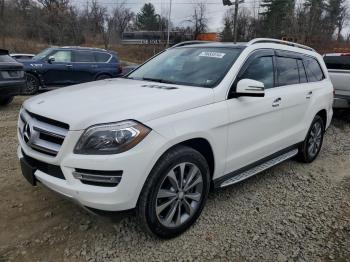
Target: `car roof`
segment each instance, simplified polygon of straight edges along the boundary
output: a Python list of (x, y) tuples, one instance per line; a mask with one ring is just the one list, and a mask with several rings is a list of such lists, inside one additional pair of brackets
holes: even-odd
[(78, 50), (89, 51), (93, 51), (108, 52), (107, 50), (100, 48), (89, 47), (73, 46), (65, 46), (61, 47), (55, 47), (58, 49), (63, 49)]
[(235, 43), (229, 42), (220, 42), (198, 41), (190, 41), (179, 43), (171, 48), (192, 47), (196, 47), (200, 48), (207, 47), (218, 47), (239, 48), (244, 48), (253, 46), (260, 47), (285, 50), (286, 51), (292, 51), (308, 55), (312, 55), (317, 52), (312, 48), (301, 44), (282, 40), (269, 38), (256, 38), (248, 42), (239, 42)]

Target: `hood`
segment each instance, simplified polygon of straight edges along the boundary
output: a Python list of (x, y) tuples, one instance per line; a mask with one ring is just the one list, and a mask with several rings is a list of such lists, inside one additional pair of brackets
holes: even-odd
[(213, 103), (214, 99), (214, 94), (212, 89), (206, 88), (163, 84), (152, 82), (118, 78), (92, 82), (68, 87), (49, 92), (39, 95), (27, 100), (24, 104), (24, 108), (33, 113), (52, 119), (69, 124), (71, 130), (81, 130), (93, 125), (103, 123), (115, 122), (129, 119), (133, 119), (144, 123), (148, 121), (172, 114)]

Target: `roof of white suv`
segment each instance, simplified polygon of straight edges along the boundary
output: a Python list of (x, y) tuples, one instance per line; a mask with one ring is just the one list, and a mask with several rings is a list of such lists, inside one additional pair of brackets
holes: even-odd
[(300, 44), (276, 39), (266, 38), (257, 38), (247, 42), (239, 42), (235, 44), (236, 43), (228, 42), (220, 42), (198, 41), (190, 41), (182, 42), (173, 46), (172, 48), (183, 47), (187, 46), (196, 47), (223, 47), (239, 48), (243, 48), (256, 44), (260, 44), (264, 43), (275, 44), (292, 47), (309, 51), (316, 52), (313, 48)]

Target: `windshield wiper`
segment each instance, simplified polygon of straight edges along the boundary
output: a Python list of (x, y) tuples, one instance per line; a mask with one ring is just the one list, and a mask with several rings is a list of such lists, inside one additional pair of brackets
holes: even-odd
[(143, 78), (142, 79), (142, 80), (147, 81), (157, 82), (160, 83), (175, 84), (175, 82), (168, 80), (163, 79), (151, 78), (145, 77)]

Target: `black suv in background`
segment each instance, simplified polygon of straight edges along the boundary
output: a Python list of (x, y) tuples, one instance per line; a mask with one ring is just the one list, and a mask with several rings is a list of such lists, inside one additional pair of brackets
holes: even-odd
[(77, 47), (52, 47), (46, 49), (32, 58), (31, 60), (19, 60), (23, 64), (26, 72), (27, 82), (26, 94), (34, 94), (40, 89), (50, 89), (54, 87), (59, 87), (82, 83), (92, 81), (115, 77), (119, 76), (122, 72), (121, 64), (115, 52), (97, 48)]
[(13, 96), (21, 94), (22, 91), (25, 86), (25, 80), (23, 66), (14, 59), (9, 56), (9, 52), (6, 50), (0, 49), (0, 106), (9, 104), (13, 100)]

